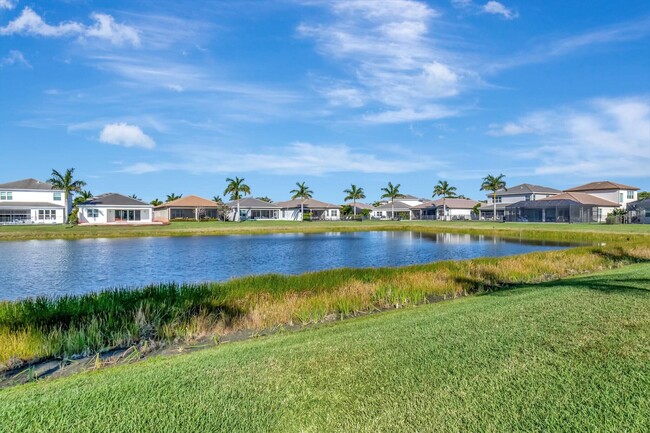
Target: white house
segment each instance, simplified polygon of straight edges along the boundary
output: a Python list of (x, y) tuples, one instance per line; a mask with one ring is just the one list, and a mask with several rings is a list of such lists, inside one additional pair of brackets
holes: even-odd
[(632, 186), (625, 185), (609, 181), (598, 181), (575, 187), (565, 190), (565, 192), (580, 192), (601, 198), (610, 202), (617, 203), (621, 208), (625, 208), (627, 204), (637, 200), (637, 192), (639, 188)]
[[(277, 204), (250, 197), (246, 197), (239, 200), (240, 217), (239, 221), (252, 220), (276, 220), (280, 218), (280, 208)], [(237, 201), (233, 201), (226, 204), (230, 209), (230, 215), (229, 219), (234, 221), (236, 216), (238, 204)]]
[(560, 194), (563, 191), (547, 187), (525, 183), (504, 189), (496, 190), (496, 200), (492, 192), (487, 193), (488, 201), (480, 207), (480, 219), (485, 219), (489, 220), (493, 219), (494, 213), (494, 203), (496, 203), (497, 220), (502, 220), (506, 214), (506, 206), (522, 201), (534, 201)]
[(275, 203), (279, 209), (279, 220), (302, 221), (303, 219), (303, 215), (301, 215), (301, 203), (304, 209), (305, 216), (309, 216), (309, 219), (314, 220), (340, 220), (340, 206), (334, 204), (323, 202), (311, 198), (303, 201), (298, 199)]
[(460, 198), (447, 198), (443, 199), (441, 198), (431, 202), (435, 210), (435, 218), (442, 220), (470, 220), (479, 218), (474, 211), (474, 208), (482, 203), (475, 200)]
[(53, 189), (51, 184), (31, 178), (22, 180), (0, 184), (0, 224), (26, 224), (30, 223), (47, 224), (61, 224), (65, 222), (66, 213), (64, 207), (64, 190)]
[(94, 197), (78, 205), (79, 211), (79, 224), (116, 224), (151, 224), (153, 221), (153, 207), (152, 205), (130, 197), (115, 193), (107, 193)]
[(372, 217), (380, 219), (393, 219), (402, 215), (408, 216), (408, 219), (414, 219), (418, 218), (420, 214), (420, 209), (413, 209), (428, 201), (406, 194), (400, 197), (392, 203), (389, 201), (381, 205), (374, 208), (372, 212)]

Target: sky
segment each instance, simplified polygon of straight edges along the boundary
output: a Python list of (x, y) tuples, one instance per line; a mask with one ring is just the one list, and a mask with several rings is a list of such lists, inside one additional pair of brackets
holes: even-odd
[(428, 198), (438, 180), (446, 180), (468, 198), (485, 199), (479, 187), (484, 176), (505, 173), (508, 186), (525, 182), (563, 189), (592, 181), (611, 180), (650, 190), (650, 3), (646, 0), (607, 1), (365, 0), (220, 0), (199, 2), (157, 1), (48, 1), (0, 0), (0, 183), (31, 177), (46, 180), (54, 168), (60, 171), (73, 166), (92, 193), (117, 192), (150, 200), (172, 194), (223, 195), (227, 177), (244, 177), (254, 196), (269, 196), (276, 201), (287, 200), (296, 182), (306, 181), (317, 199), (340, 204), (351, 183), (364, 188), (369, 203), (378, 199), (386, 183), (401, 184), (400, 192)]

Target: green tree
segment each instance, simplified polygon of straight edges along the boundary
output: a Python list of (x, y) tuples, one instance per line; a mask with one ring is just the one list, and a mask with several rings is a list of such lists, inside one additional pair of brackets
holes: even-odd
[(215, 196), (213, 196), (212, 201), (216, 203), (221, 204), (223, 203), (223, 200), (221, 196), (217, 195)]
[(365, 193), (363, 188), (358, 187), (353, 183), (350, 188), (343, 191), (346, 195), (343, 201), (353, 200), (354, 207), (353, 208), (353, 215), (356, 220), (356, 204), (357, 200), (365, 199), (366, 197)]
[(642, 192), (638, 192), (637, 197), (638, 200), (643, 200), (649, 198), (650, 198), (650, 192), (648, 191), (640, 191)]
[(268, 203), (273, 203), (273, 200), (270, 198), (266, 196), (262, 196), (264, 197), (257, 197), (257, 199)]
[(230, 195), (230, 199), (237, 202), (237, 209), (236, 214), (235, 221), (240, 221), (240, 200), (243, 196), (252, 194), (251, 193), (250, 187), (244, 183), (245, 178), (241, 178), (235, 177), (234, 179), (230, 178), (226, 178), (227, 186), (224, 191), (224, 195)]
[(154, 206), (159, 206), (163, 204), (164, 203), (157, 198), (156, 198), (149, 203)]
[(292, 195), (291, 200), (299, 198), (301, 201), (301, 219), (304, 219), (304, 201), (312, 197), (313, 191), (309, 189), (309, 187), (303, 181), (302, 183), (296, 182), (297, 188), (290, 191)]
[(502, 189), (507, 191), (506, 184), (505, 179), (504, 181), (505, 175), (501, 173), (499, 176), (495, 176), (489, 175), (484, 178), (480, 189), (485, 191), (489, 191), (493, 193), (493, 220), (496, 221), (497, 217), (496, 203), (497, 191)]
[(439, 180), (437, 186), (436, 184), (433, 190), (433, 198), (439, 196), (443, 198), (443, 216), (446, 221), (448, 218), (446, 206), (446, 198), (452, 198), (456, 197), (456, 192), (457, 188), (449, 185), (447, 181)]
[(83, 191), (80, 191), (78, 196), (74, 199), (73, 203), (73, 207), (77, 207), (79, 204), (84, 202), (92, 198), (94, 196), (93, 195), (90, 191), (86, 190), (81, 190)]
[(64, 190), (64, 223), (69, 221), (68, 209), (69, 205), (69, 200), (76, 192), (80, 192), (85, 185), (86, 187), (86, 182), (81, 180), (74, 180), (74, 168), (67, 168), (63, 175), (58, 170), (52, 169), (51, 177), (48, 181), (53, 187), (53, 189)]
[(389, 198), (391, 202), (391, 218), (394, 218), (394, 202), (395, 198), (400, 198), (405, 196), (399, 192), (399, 187), (400, 189), (401, 184), (394, 185), (390, 182), (388, 182), (388, 186), (380, 189), (385, 193), (379, 198)]
[(132, 194), (130, 195), (129, 196), (129, 197), (136, 200), (140, 200), (138, 196), (136, 194)]
[(172, 193), (166, 196), (166, 203), (180, 199), (183, 195), (182, 194), (178, 195), (174, 194), (176, 193)]

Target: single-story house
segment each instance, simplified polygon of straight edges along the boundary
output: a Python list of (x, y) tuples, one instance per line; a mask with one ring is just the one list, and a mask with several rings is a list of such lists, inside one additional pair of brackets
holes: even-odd
[(645, 199), (632, 202), (627, 204), (628, 217), (628, 221), (632, 223), (637, 223), (650, 224), (650, 198)]
[(597, 181), (575, 187), (565, 190), (565, 192), (577, 192), (586, 193), (601, 198), (610, 202), (617, 203), (619, 207), (625, 209), (626, 205), (637, 200), (637, 195), (638, 187), (626, 185), (609, 181)]
[(167, 222), (177, 219), (192, 219), (198, 221), (202, 219), (214, 219), (218, 218), (218, 210), (221, 205), (213, 201), (194, 195), (191, 195), (159, 205), (154, 208), (154, 221)]
[[(279, 219), (280, 212), (280, 208), (277, 204), (250, 197), (246, 197), (239, 200), (240, 217), (239, 221), (252, 220), (275, 220)], [(230, 209), (229, 219), (234, 221), (236, 216), (238, 204), (237, 201), (233, 201), (226, 204)]]
[(66, 214), (64, 202), (64, 190), (54, 189), (50, 183), (31, 178), (0, 184), (0, 224), (61, 224), (65, 222)]
[(287, 201), (274, 203), (280, 208), (279, 217), (280, 220), (300, 221), (303, 220), (303, 215), (301, 215), (301, 203), (304, 207), (305, 219), (308, 217), (312, 220), (340, 220), (340, 206), (333, 204), (320, 201), (311, 198), (303, 201), (299, 199), (295, 199)]
[(384, 219), (392, 219), (399, 218), (414, 219), (419, 218), (420, 213), (420, 209), (415, 209), (416, 207), (426, 203), (430, 203), (430, 201), (408, 194), (404, 194), (392, 203), (389, 201), (384, 201), (381, 205), (374, 207), (371, 215), (373, 218)]
[(344, 206), (350, 206), (350, 210), (351, 214), (354, 214), (356, 207), (356, 212), (357, 216), (361, 215), (365, 210), (369, 211), (371, 214), (374, 209), (372, 205), (360, 202), (356, 202), (356, 204), (353, 202), (348, 202), (340, 206), (341, 208)]
[(92, 198), (77, 205), (79, 209), (78, 218), (79, 224), (151, 224), (153, 221), (153, 206), (139, 200), (116, 193), (105, 193)]
[(533, 222), (599, 223), (605, 221), (608, 214), (619, 208), (619, 204), (590, 194), (579, 192), (567, 192), (560, 194), (534, 201), (521, 201), (507, 206), (506, 218), (510, 221)]
[(436, 213), (437, 219), (446, 220), (470, 220), (477, 219), (478, 215), (473, 210), (476, 206), (482, 203), (472, 199), (452, 198), (441, 199), (443, 198), (432, 201), (436, 208)]

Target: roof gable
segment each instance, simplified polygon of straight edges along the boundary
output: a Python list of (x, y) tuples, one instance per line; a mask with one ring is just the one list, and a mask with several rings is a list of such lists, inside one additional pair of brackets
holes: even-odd
[[(496, 194), (503, 196), (516, 195), (539, 194), (558, 194), (562, 192), (560, 190), (548, 187), (526, 183), (514, 186), (503, 189), (497, 190)], [(494, 194), (490, 192), (486, 195), (491, 196)]]
[(156, 206), (156, 209), (169, 208), (191, 208), (204, 207), (202, 208), (211, 207), (217, 207), (220, 205), (213, 201), (194, 195), (188, 195), (172, 201), (161, 204), (163, 205)]
[[(25, 190), (53, 190), (53, 186), (49, 183), (32, 178), (29, 178), (21, 180), (0, 184), (0, 189)], [(62, 190), (54, 189), (56, 191), (60, 191)]]
[(81, 203), (80, 202), (80, 206), (136, 206), (153, 207), (153, 206), (140, 200), (125, 196), (121, 194), (117, 193), (105, 193), (100, 195), (93, 197)]

